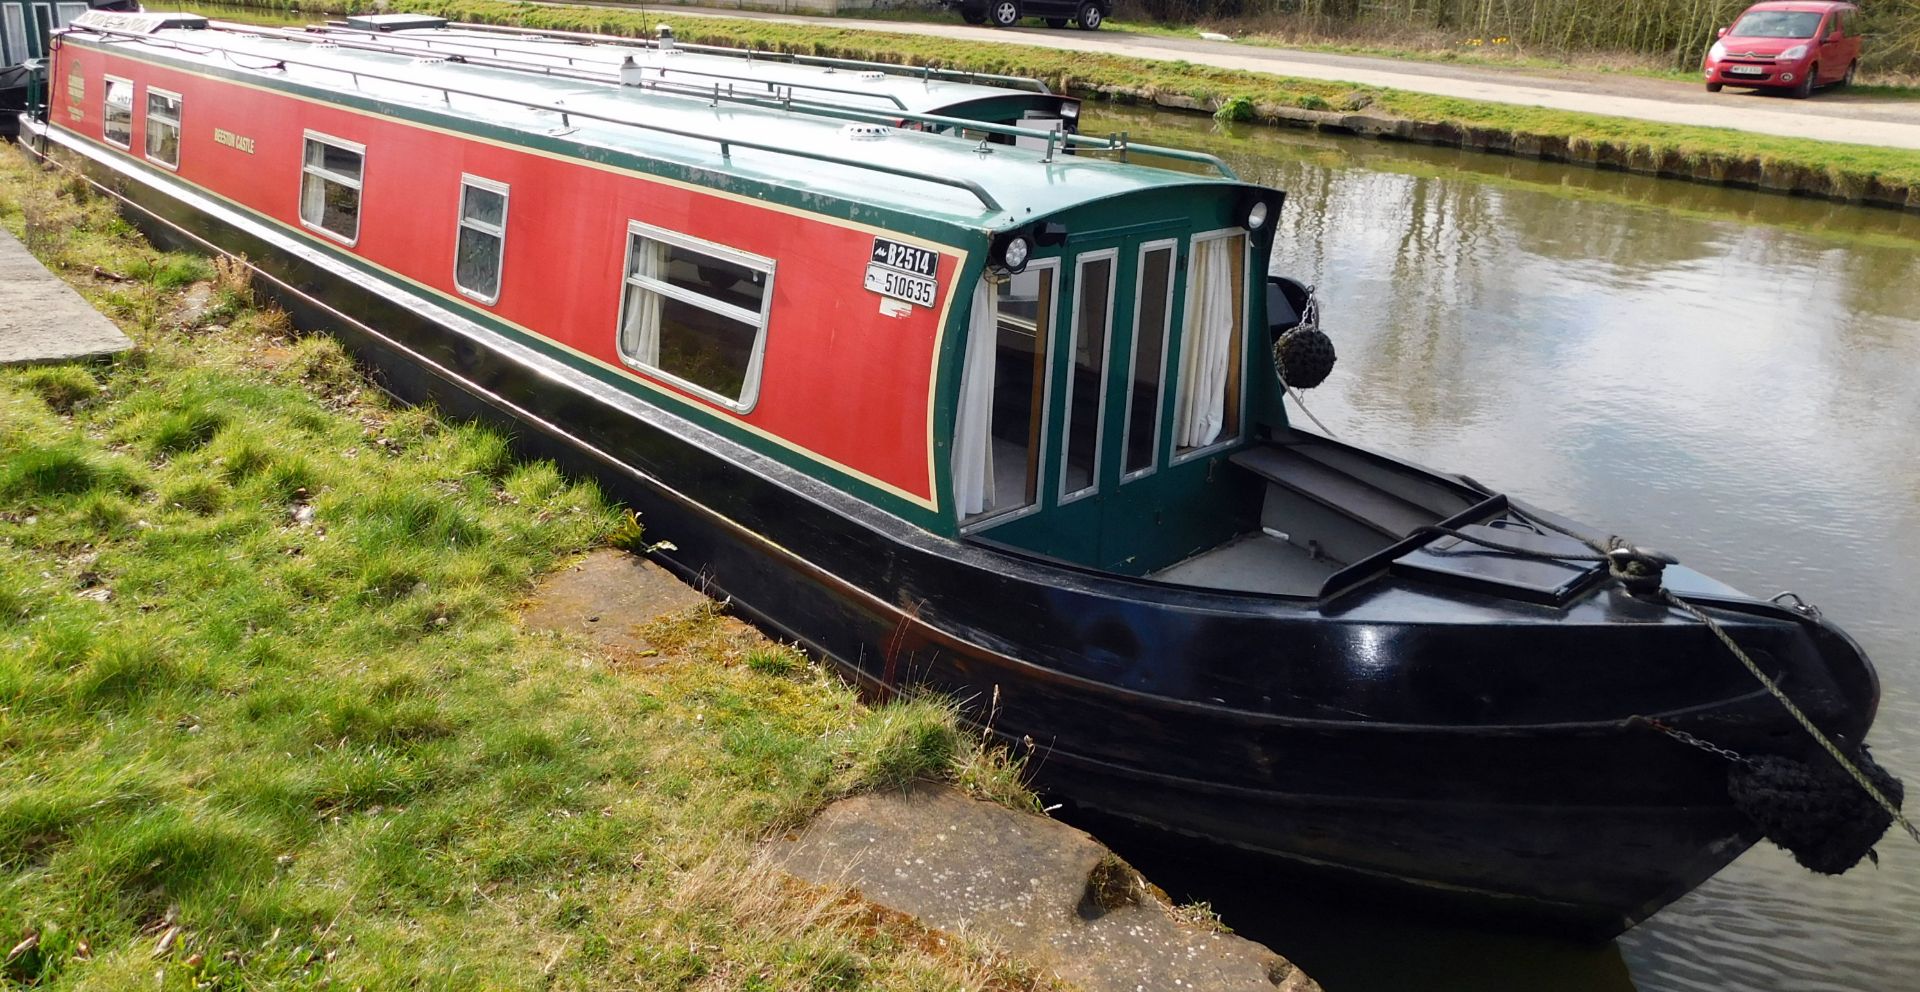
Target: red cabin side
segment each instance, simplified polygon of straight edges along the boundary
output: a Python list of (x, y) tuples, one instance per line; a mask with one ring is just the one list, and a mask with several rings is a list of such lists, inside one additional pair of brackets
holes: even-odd
[[(932, 400), (940, 338), (966, 252), (831, 217), (298, 96), (277, 90), (70, 43), (59, 49), (50, 87), (52, 123), (106, 145), (103, 106), (108, 74), (135, 84), (129, 155), (144, 161), (147, 93), (150, 86), (180, 95), (179, 179), (429, 291), (454, 310), (506, 322), (625, 377), (668, 408), (692, 408), (928, 509), (937, 509)], [(742, 413), (623, 363), (617, 345), (629, 220), (776, 260), (758, 401)], [(303, 135), (307, 130), (366, 146), (358, 239), (349, 247), (300, 223)], [(506, 184), (510, 191), (498, 300), (488, 306), (457, 292), (453, 275), (462, 174)], [(937, 250), (940, 299), (897, 316), (860, 283), (877, 235)]]

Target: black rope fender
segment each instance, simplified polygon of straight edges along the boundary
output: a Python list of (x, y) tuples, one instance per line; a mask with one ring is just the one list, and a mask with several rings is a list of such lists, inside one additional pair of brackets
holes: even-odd
[[(1602, 542), (1514, 509), (1517, 518), (1579, 541), (1591, 548), (1591, 554), (1549, 554), (1446, 527), (1426, 526), (1412, 532), (1446, 536), (1497, 551), (1540, 560), (1605, 562), (1609, 572), (1632, 595), (1661, 600), (1703, 624), (1833, 761), (1809, 763), (1773, 754), (1750, 758), (1653, 719), (1635, 716), (1627, 722), (1646, 724), (1681, 742), (1729, 760), (1727, 788), (1731, 803), (1803, 866), (1824, 874), (1841, 874), (1865, 858), (1878, 862), (1873, 846), (1895, 822), (1918, 844), (1920, 831), (1901, 811), (1905, 786), (1872, 758), (1863, 742), (1846, 754), (1827, 736), (1710, 614), (1663, 586), (1664, 568), (1678, 560), (1668, 555), (1636, 546), (1616, 535)], [(1812, 608), (1795, 608), (1816, 618)]]

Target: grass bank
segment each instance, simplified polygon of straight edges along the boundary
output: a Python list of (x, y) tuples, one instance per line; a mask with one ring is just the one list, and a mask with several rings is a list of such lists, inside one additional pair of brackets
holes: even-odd
[(817, 667), (712, 607), (667, 617), (649, 631), (664, 656), (656, 668), (622, 668), (572, 640), (520, 630), (514, 610), (538, 576), (597, 544), (634, 536), (595, 487), (514, 457), (502, 435), (384, 401), (329, 338), (292, 335), (284, 313), (256, 303), (240, 271), (150, 248), (100, 201), (0, 148), (0, 221), (128, 331), (137, 349), (107, 364), (0, 370), (0, 955), (0, 989), (1033, 989), (1033, 975), (840, 897), (794, 887), (756, 860), (757, 842), (841, 794), (934, 775), (1023, 802), (1008, 765), (959, 736), (950, 712), (929, 701), (871, 711)]
[(1216, 113), (1232, 119), (1313, 127), (1383, 137), (1504, 152), (1567, 162), (1920, 210), (1920, 152), (1825, 142), (1492, 103), (1195, 65), (1025, 46), (881, 33), (822, 25), (686, 16), (660, 9), (634, 10), (478, 0), (392, 0), (392, 9), (432, 12), (460, 20), (647, 36), (658, 23), (670, 23), (683, 41), (1028, 75), (1084, 97)]

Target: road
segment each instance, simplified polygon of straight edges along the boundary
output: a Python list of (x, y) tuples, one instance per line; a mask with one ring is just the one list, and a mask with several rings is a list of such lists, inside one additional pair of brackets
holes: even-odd
[(1713, 126), (1766, 134), (1920, 150), (1920, 101), (1898, 101), (1827, 90), (1808, 100), (1733, 90), (1711, 95), (1698, 85), (1622, 74), (1551, 73), (1314, 52), (1109, 30), (974, 27), (962, 23), (918, 22), (803, 16), (674, 6), (651, 8), (661, 14), (746, 18), (977, 41), (1018, 43), (1068, 51), (1105, 53), (1161, 60), (1174, 60), (1309, 79), (1369, 85), (1444, 96), (1624, 117), (1673, 124)]

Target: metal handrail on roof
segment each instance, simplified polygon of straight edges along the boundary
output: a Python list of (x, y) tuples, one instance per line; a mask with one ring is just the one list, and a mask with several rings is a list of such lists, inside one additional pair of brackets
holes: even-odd
[[(559, 115), (564, 126), (574, 117), (718, 144), (723, 158), (730, 158), (733, 146), (880, 173), (960, 189), (974, 196), (989, 212), (1006, 213), (1005, 207), (977, 181), (930, 172), (681, 128), (674, 128), (632, 119), (447, 85), (278, 55), (266, 55), (187, 45), (167, 37), (89, 26), (70, 29), (72, 33), (88, 33), (135, 42), (204, 53), (216, 50), (228, 55), (239, 54), (348, 75), (357, 81), (360, 77), (441, 92), (447, 97), (457, 95), (506, 103)], [(219, 30), (201, 33), (217, 36)]]
[[(1047, 142), (1049, 150), (1056, 148), (1117, 153), (1124, 162), (1134, 152), (1177, 161), (1186, 161), (1211, 167), (1225, 178), (1237, 180), (1239, 176), (1225, 161), (1209, 153), (1131, 142), (1124, 133), (1101, 138), (1057, 130), (1029, 128), (942, 115), (906, 111), (886, 112), (794, 98), (791, 85), (746, 77), (747, 83), (769, 90), (770, 98), (716, 86), (710, 89), (660, 80), (647, 81), (644, 87), (704, 99), (750, 104), (767, 109), (797, 111), (851, 121), (892, 125), (908, 122)], [(245, 33), (274, 37), (309, 45), (324, 41), (347, 49), (418, 58), (420, 48), (373, 40), (341, 42), (328, 37), (328, 32), (295, 31), (247, 26)], [(596, 82), (610, 82), (608, 73), (566, 69), (508, 59), (459, 56), (465, 64)], [(785, 96), (779, 95), (782, 85), (789, 89)], [(617, 71), (610, 80), (618, 82)]]
[[(781, 87), (837, 94), (864, 100), (887, 101), (900, 110), (908, 110), (907, 105), (895, 94), (883, 92), (874, 92), (802, 82), (774, 81), (748, 76), (659, 65), (648, 65), (643, 67), (663, 74), (672, 73), (760, 85), (774, 91)], [(498, 59), (502, 48), (480, 42), (427, 38), (422, 36), (329, 26), (319, 29), (307, 29), (306, 34), (330, 37), (337, 35), (357, 35), (369, 38), (390, 38), (397, 42), (423, 46), (431, 51), (435, 46), (488, 50)], [(504, 50), (520, 55), (550, 58), (563, 58), (572, 66), (574, 58), (558, 54), (509, 48)], [(290, 38), (299, 32), (254, 29), (250, 32)], [(349, 44), (364, 50), (391, 51), (386, 48), (368, 48), (363, 46), (387, 44), (377, 40)], [(521, 68), (503, 61), (502, 68)], [(591, 63), (597, 67), (605, 63)]]
[[(927, 66), (916, 67), (894, 63), (796, 54), (776, 51), (679, 42), (672, 47), (687, 51), (722, 54), (814, 65), (875, 70), (898, 76), (932, 78), (958, 82), (990, 81), (996, 85), (1013, 86), (1046, 95), (1054, 93), (1041, 79), (1029, 77), (938, 68)], [(452, 21), (447, 27), (495, 33), (518, 34), (624, 47), (659, 49), (658, 43), (651, 39), (560, 30)]]

